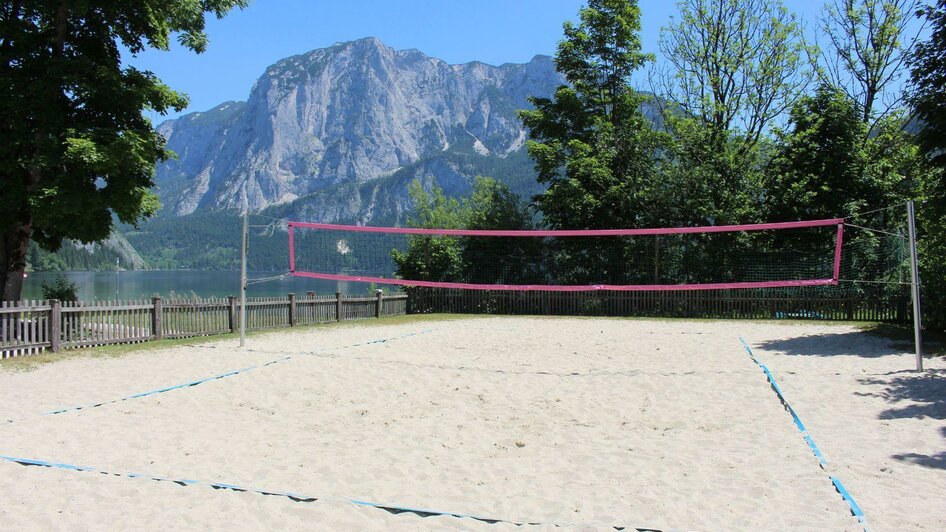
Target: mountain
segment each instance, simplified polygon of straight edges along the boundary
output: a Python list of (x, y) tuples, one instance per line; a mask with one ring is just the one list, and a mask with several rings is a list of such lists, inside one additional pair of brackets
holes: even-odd
[(526, 134), (515, 111), (529, 107), (528, 96), (550, 97), (563, 82), (550, 57), (537, 55), (530, 63), (493, 66), (478, 62), (452, 65), (414, 50), (395, 50), (372, 37), (288, 57), (270, 66), (256, 82), (246, 102), (226, 102), (206, 112), (194, 113), (162, 123), (158, 128), (179, 158), (159, 165), (156, 180), (165, 213), (179, 216), (241, 207), (244, 188), (251, 211), (275, 212), (310, 220), (361, 223), (402, 222), (407, 210), (406, 183), (415, 178), (438, 184), (450, 194), (465, 193), (474, 175), (492, 175), (526, 196), (538, 190), (532, 165), (523, 151)]
[(130, 270), (148, 269), (149, 265), (135, 248), (121, 232), (115, 231), (105, 240), (89, 244), (85, 244), (70, 240), (65, 240), (58, 252), (52, 253), (41, 249), (36, 242), (31, 242), (28, 249), (27, 260), (29, 269), (35, 271), (103, 270), (113, 270), (118, 268)]
[[(415, 178), (428, 187), (436, 183), (449, 196), (466, 195), (476, 175), (495, 177), (526, 200), (542, 190), (525, 149), (526, 133), (515, 111), (530, 107), (529, 96), (550, 97), (565, 81), (549, 56), (536, 55), (529, 63), (494, 66), (478, 62), (452, 65), (416, 50), (394, 50), (374, 38), (365, 38), (283, 59), (270, 66), (255, 83), (246, 102), (232, 101), (159, 124), (158, 129), (178, 157), (158, 165), (155, 184), (164, 207), (158, 216), (135, 227), (122, 225), (120, 235), (101, 249), (67, 245), (57, 259), (37, 250), (32, 264), (60, 269), (108, 269), (119, 256), (123, 267), (230, 269), (239, 267), (239, 216), (245, 190), (250, 210), (273, 218), (356, 224), (402, 225), (411, 209), (406, 187)], [(285, 229), (252, 235), (251, 269), (282, 269), (288, 260)], [(660, 128), (657, 107), (647, 103), (643, 111)]]

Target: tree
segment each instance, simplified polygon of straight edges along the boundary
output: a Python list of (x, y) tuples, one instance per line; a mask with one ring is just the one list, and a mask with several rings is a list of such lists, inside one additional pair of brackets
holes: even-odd
[[(400, 278), (437, 281), (454, 280), (462, 271), (462, 248), (458, 239), (452, 237), (421, 235), (409, 237), (407, 251), (393, 250), (391, 255), (396, 265), (396, 273)], [(412, 227), (425, 228), (462, 229), (469, 216), (469, 208), (461, 203), (458, 199), (446, 197), (441, 189), (434, 184), (431, 188), (431, 193), (426, 192), (419, 181), (415, 180), (408, 185), (408, 193), (414, 205), (413, 215), (408, 218), (408, 225)]]
[[(396, 265), (396, 274), (404, 279), (457, 282), (520, 284), (534, 282), (540, 267), (541, 242), (528, 238), (462, 237), (415, 235), (408, 238), (407, 250), (393, 250), (391, 255)], [(510, 191), (507, 186), (491, 178), (478, 176), (474, 179), (472, 194), (463, 198), (447, 198), (439, 187), (433, 185), (428, 193), (416, 179), (407, 189), (414, 205), (414, 212), (407, 222), (411, 227), (450, 229), (522, 230), (531, 228), (530, 216), (519, 197)]]
[(577, 27), (570, 22), (564, 24), (565, 38), (559, 44), (555, 61), (557, 70), (565, 76), (570, 85), (558, 87), (553, 99), (532, 98), (535, 109), (519, 113), (529, 133), (528, 152), (535, 162), (539, 182), (549, 185), (547, 191), (533, 198), (534, 203), (543, 216), (543, 222), (554, 228), (589, 229), (616, 226), (634, 226), (639, 213), (637, 199), (647, 180), (653, 176), (655, 154), (661, 135), (654, 131), (641, 110), (646, 99), (629, 85), (629, 76), (652, 58), (641, 52), (640, 35), (640, 12), (636, 2), (624, 0), (593, 0), (579, 13), (581, 22)]
[[(822, 85), (814, 95), (802, 98), (793, 108), (790, 118), (790, 130), (778, 132), (773, 158), (767, 168), (766, 194), (769, 213), (773, 218), (785, 220), (842, 217), (865, 221), (861, 216), (880, 207), (897, 205), (916, 197), (929, 172), (910, 134), (904, 131), (905, 118), (902, 113), (892, 113), (875, 124), (872, 132), (862, 118), (859, 105), (840, 88)], [(871, 220), (882, 227), (895, 220)], [(874, 216), (890, 216), (885, 210)], [(898, 221), (903, 221), (903, 215), (892, 215)]]
[(57, 299), (61, 301), (78, 301), (78, 290), (75, 284), (68, 279), (64, 274), (57, 275), (54, 285), (47, 285), (44, 281), (41, 286), (41, 289), (44, 300)]
[(913, 91), (908, 99), (915, 115), (922, 122), (917, 138), (925, 154), (939, 167), (946, 169), (946, 95), (946, 0), (939, 0), (935, 6), (927, 6), (918, 13), (929, 22), (932, 30), (929, 40), (916, 45), (915, 53), (909, 61)]
[[(559, 229), (589, 229), (638, 226), (650, 208), (647, 198), (657, 176), (657, 154), (666, 141), (666, 134), (655, 130), (641, 108), (650, 100), (630, 87), (630, 76), (653, 58), (641, 51), (640, 30), (640, 11), (635, 0), (592, 0), (579, 12), (580, 22), (577, 26), (568, 21), (564, 25), (564, 38), (559, 44), (554, 63), (571, 85), (558, 87), (553, 99), (533, 98), (534, 110), (520, 112), (520, 116), (529, 132), (528, 152), (535, 162), (539, 181), (548, 185), (547, 191), (532, 198), (546, 225)], [(566, 239), (556, 241), (556, 260), (563, 282), (573, 283), (611, 281), (617, 283), (625, 281), (627, 253), (619, 239), (591, 243)]]
[(786, 9), (779, 0), (682, 0), (677, 4), (681, 16), (663, 30), (660, 46), (662, 53), (675, 70), (665, 82), (662, 94), (687, 115), (698, 118), (707, 129), (714, 149), (724, 144), (726, 137), (739, 132), (737, 152), (745, 153), (755, 146), (768, 125), (788, 109), (807, 85), (811, 76), (802, 59), (805, 47), (797, 17)]
[(34, 240), (46, 249), (57, 250), (65, 237), (89, 243), (108, 237), (114, 220), (133, 224), (155, 213), (159, 203), (151, 190), (155, 164), (173, 155), (142, 111), (148, 108), (164, 115), (169, 109), (182, 110), (186, 105), (186, 97), (168, 88), (153, 73), (122, 65), (121, 46), (134, 55), (149, 47), (168, 50), (172, 33), (178, 35), (179, 44), (198, 53), (206, 50), (205, 13), (221, 17), (234, 7), (245, 7), (249, 0), (91, 0), (77, 1), (19, 0), (0, 4), (0, 139), (0, 178), (3, 186), (0, 211), (0, 300), (19, 300), (29, 241)]
[(940, 0), (933, 6), (925, 7), (918, 13), (927, 20), (932, 30), (929, 39), (918, 44), (910, 62), (913, 91), (908, 99), (915, 116), (920, 122), (920, 130), (917, 137), (921, 149), (934, 168), (929, 177), (922, 184), (921, 202), (918, 211), (918, 223), (921, 275), (924, 287), (924, 317), (927, 325), (942, 330), (946, 329), (946, 100), (943, 96), (946, 92), (946, 0)]
[[(466, 278), (471, 282), (497, 284), (540, 284), (545, 273), (543, 255), (543, 239), (529, 237), (491, 238), (469, 237), (462, 239), (462, 259)], [(527, 230), (533, 227), (529, 210), (523, 204), (519, 196), (511, 192), (506, 185), (491, 178), (476, 177), (471, 197), (465, 201), (467, 208), (467, 219), (464, 225), (469, 229), (502, 230)]]
[[(711, 225), (762, 222), (763, 168), (768, 142), (765, 132), (797, 99), (810, 80), (811, 73), (802, 60), (806, 48), (798, 19), (777, 0), (682, 0), (677, 4), (681, 15), (664, 30), (660, 45), (664, 57), (675, 71), (663, 77), (662, 96), (672, 104), (664, 107), (665, 124), (674, 139), (664, 154), (660, 191), (663, 195), (653, 202), (663, 206), (664, 219), (656, 221), (660, 225)], [(734, 243), (708, 235), (699, 245), (689, 242), (675, 253), (702, 258), (690, 261), (692, 273), (704, 279), (722, 279), (732, 270), (732, 259), (740, 254), (740, 246), (751, 246), (748, 236)]]
[[(859, 226), (877, 230), (856, 228), (848, 231), (844, 238), (844, 279), (868, 281), (865, 283), (845, 283), (844, 290), (857, 294), (867, 292), (875, 294), (902, 295), (905, 287), (897, 285), (905, 271), (904, 239), (894, 235), (905, 232), (905, 201), (917, 196), (919, 184), (926, 179), (928, 171), (912, 138), (903, 128), (905, 117), (895, 112), (877, 122), (872, 131), (863, 120), (859, 105), (840, 88), (822, 84), (814, 95), (802, 98), (792, 109), (788, 131), (778, 131), (772, 160), (767, 167), (765, 193), (767, 212), (770, 218), (784, 221), (829, 218), (845, 218)], [(816, 250), (825, 240), (819, 237), (809, 241), (801, 239), (790, 244), (793, 251)]]
[(799, 220), (850, 216), (865, 207), (873, 209), (878, 203), (866, 204), (866, 184), (862, 178), (867, 164), (867, 155), (864, 144), (867, 134), (867, 126), (862, 122), (857, 104), (840, 89), (822, 83), (814, 95), (801, 98), (790, 111), (790, 130), (777, 132), (775, 153), (768, 166), (766, 187), (770, 217), (775, 220)]
[(920, 0), (831, 0), (826, 6), (820, 21), (820, 29), (828, 40), (828, 45), (820, 51), (821, 65), (819, 72), (823, 81), (830, 85), (840, 87), (858, 104), (861, 120), (873, 126), (875, 122), (900, 105), (902, 101), (899, 89), (904, 63), (908, 59), (921, 31), (910, 32), (910, 16), (921, 4)]

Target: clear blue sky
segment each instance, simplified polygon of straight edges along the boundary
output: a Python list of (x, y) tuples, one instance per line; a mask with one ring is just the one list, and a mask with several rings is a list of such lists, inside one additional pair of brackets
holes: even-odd
[[(451, 63), (462, 63), (477, 60), (492, 64), (529, 61), (536, 54), (553, 55), (565, 20), (576, 20), (578, 9), (586, 3), (581, 0), (254, 0), (246, 10), (233, 12), (223, 20), (210, 20), (207, 29), (210, 40), (209, 50), (200, 56), (176, 46), (169, 52), (149, 51), (127, 61), (137, 67), (153, 71), (170, 86), (189, 95), (192, 103), (186, 112), (203, 111), (225, 101), (246, 99), (253, 84), (267, 66), (282, 58), (337, 43), (373, 35), (396, 49), (413, 48)], [(641, 0), (644, 48), (655, 54), (660, 30), (676, 12), (675, 0)], [(786, 5), (812, 25), (823, 0), (785, 0)], [(155, 115), (156, 123), (166, 119)]]

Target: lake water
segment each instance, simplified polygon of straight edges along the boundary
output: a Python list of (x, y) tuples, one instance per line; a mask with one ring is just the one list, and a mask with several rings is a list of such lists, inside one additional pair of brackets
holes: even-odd
[[(240, 284), (240, 271), (143, 271), (93, 272), (83, 271), (61, 273), (77, 286), (79, 298), (83, 300), (141, 299), (159, 295), (164, 298), (172, 297), (214, 297), (239, 296)], [(303, 295), (309, 290), (321, 295), (333, 294), (337, 291), (352, 295), (368, 294), (371, 287), (368, 283), (340, 282), (294, 277), (248, 285), (247, 297), (284, 296), (289, 293)], [(54, 285), (59, 272), (30, 272), (25, 282), (22, 299), (42, 299), (42, 284)], [(249, 279), (271, 277), (278, 274), (271, 272), (253, 272), (248, 274)]]

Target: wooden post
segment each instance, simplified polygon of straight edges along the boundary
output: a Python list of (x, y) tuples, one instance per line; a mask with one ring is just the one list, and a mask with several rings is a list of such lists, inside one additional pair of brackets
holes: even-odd
[(60, 351), (61, 334), (61, 301), (57, 299), (53, 299), (48, 301), (51, 306), (50, 319), (48, 323), (49, 331), (48, 337), (49, 336), (52, 352), (57, 353)]
[(161, 297), (157, 296), (152, 298), (153, 305), (152, 322), (152, 335), (155, 340), (161, 340), (163, 336), (162, 326), (163, 328), (162, 319), (162, 302)]
[(296, 320), (296, 297), (294, 293), (288, 293), (289, 309), (289, 326), (291, 327), (295, 326)]
[(237, 314), (236, 297), (234, 296), (228, 296), (228, 328), (231, 333), (235, 333), (237, 329), (237, 323), (236, 318)]
[(376, 318), (381, 318), (382, 314), (383, 297), (383, 293), (381, 289), (377, 289), (376, 292), (377, 301), (376, 304)]
[(336, 321), (342, 321), (342, 292), (336, 292)]

